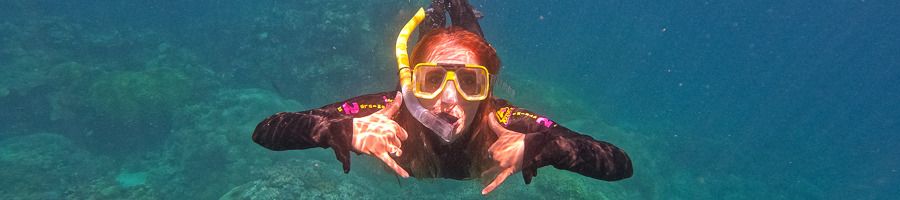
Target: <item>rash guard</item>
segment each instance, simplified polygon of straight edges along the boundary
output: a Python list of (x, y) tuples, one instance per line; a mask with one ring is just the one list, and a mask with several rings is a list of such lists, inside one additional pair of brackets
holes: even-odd
[[(488, 112), (494, 116), (499, 123), (510, 130), (526, 134), (524, 141), (524, 153), (522, 173), (526, 183), (530, 183), (538, 168), (549, 165), (559, 169), (567, 170), (597, 179), (611, 181), (627, 178), (632, 175), (632, 164), (627, 154), (616, 146), (570, 130), (545, 117), (521, 108), (516, 107), (501, 99), (490, 98), (496, 109)], [(304, 149), (317, 147), (333, 149), (337, 158), (343, 165), (344, 173), (349, 172), (350, 166), (349, 154), (352, 150), (353, 118), (364, 117), (384, 108), (386, 104), (392, 101), (397, 91), (391, 91), (360, 96), (314, 109), (298, 112), (281, 112), (268, 117), (259, 123), (253, 133), (252, 140), (265, 148), (276, 151)], [(440, 153), (440, 159), (453, 161), (440, 163), (441, 172), (437, 177), (457, 179), (473, 178), (476, 176), (464, 170), (471, 160), (490, 158), (472, 158), (465, 146), (472, 141), (461, 138), (449, 144), (439, 145), (426, 145), (429, 150)], [(408, 170), (411, 159), (397, 158), (398, 164)], [(440, 141), (438, 136), (432, 133), (423, 135), (432, 137), (427, 140)], [(408, 152), (409, 141), (404, 141), (401, 148), (404, 152)], [(474, 123), (470, 129), (475, 129), (482, 125)], [(397, 120), (415, 120), (410, 117), (401, 118)], [(400, 114), (409, 114), (401, 108)], [(407, 123), (397, 122), (402, 125)]]

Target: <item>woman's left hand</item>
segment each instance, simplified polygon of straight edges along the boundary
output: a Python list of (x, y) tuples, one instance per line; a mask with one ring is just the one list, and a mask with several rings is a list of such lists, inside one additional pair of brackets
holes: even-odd
[(489, 152), (493, 159), (498, 162), (498, 165), (482, 173), (483, 178), (494, 176), (493, 181), (482, 190), (482, 195), (486, 195), (492, 191), (503, 182), (510, 175), (521, 170), (524, 153), (524, 140), (525, 134), (509, 130), (499, 124), (493, 115), (489, 115), (490, 121), (490, 128), (499, 136), (498, 140), (491, 145), (489, 149)]

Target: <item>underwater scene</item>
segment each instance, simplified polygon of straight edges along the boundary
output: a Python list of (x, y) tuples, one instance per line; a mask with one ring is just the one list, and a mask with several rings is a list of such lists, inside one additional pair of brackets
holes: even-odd
[(503, 64), (493, 95), (546, 117), (570, 129), (622, 148), (633, 162), (633, 177), (617, 181), (604, 181), (548, 166), (540, 168), (529, 185), (520, 173), (513, 174), (494, 191), (483, 196), (481, 180), (400, 178), (373, 156), (351, 154), (352, 170), (345, 174), (332, 149), (317, 148), (274, 152), (250, 140), (257, 123), (274, 113), (304, 111), (365, 94), (396, 90), (398, 80), (395, 44), (398, 32), (419, 8), (431, 4), (425, 0), (182, 1), (1, 0), (0, 9), (0, 199), (592, 199), (899, 199), (900, 191), (900, 1), (881, 0), (763, 1), (513, 1), (469, 0), (479, 14), (484, 37), (495, 48)]

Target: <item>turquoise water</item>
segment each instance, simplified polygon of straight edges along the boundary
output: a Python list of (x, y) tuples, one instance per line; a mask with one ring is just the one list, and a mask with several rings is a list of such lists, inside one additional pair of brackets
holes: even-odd
[(464, 199), (893, 199), (900, 197), (900, 147), (900, 55), (900, 3), (893, 1), (556, 1), (471, 1), (485, 16), (481, 21), (486, 37), (497, 49), (504, 64), (501, 76), (510, 89), (498, 90), (498, 95), (580, 132), (610, 142), (626, 150), (634, 161), (635, 176), (620, 182), (603, 182), (546, 166), (531, 184), (526, 186), (518, 173), (512, 176), (494, 192), (482, 198), (478, 181), (397, 179), (372, 158), (355, 155), (351, 172), (344, 175), (330, 148), (274, 153), (251, 142), (250, 133), (258, 121), (275, 112), (306, 110), (354, 96), (393, 89), (395, 82), (393, 42), (400, 27), (424, 1), (154, 1), (128, 2), (7, 0), (0, 2), (0, 181), (0, 199), (345, 199), (349, 198)]

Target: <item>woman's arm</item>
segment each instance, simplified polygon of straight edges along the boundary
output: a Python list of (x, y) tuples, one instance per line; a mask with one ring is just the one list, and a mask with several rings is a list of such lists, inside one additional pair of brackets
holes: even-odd
[(557, 168), (572, 171), (593, 178), (610, 181), (624, 179), (632, 176), (632, 164), (630, 159), (624, 151), (609, 143), (596, 140), (589, 136), (580, 134), (564, 127), (545, 117), (526, 110), (508, 105), (505, 101), (499, 100), (498, 104), (500, 108), (495, 112), (498, 122), (509, 130), (526, 133), (524, 140), (524, 152), (522, 166), (523, 177), (526, 183), (530, 183), (532, 177), (536, 175), (537, 169), (544, 166), (551, 165)]
[(613, 181), (632, 177), (632, 164), (630, 159), (624, 151), (607, 142), (595, 140), (590, 136), (582, 135), (561, 126), (556, 126), (549, 130), (526, 135), (523, 165), (523, 173), (526, 183), (530, 182), (531, 178), (536, 175), (536, 169), (550, 164), (556, 168), (572, 171), (590, 177), (602, 180)]
[(265, 119), (258, 124), (252, 135), (253, 141), (262, 146), (275, 151), (303, 149), (316, 147), (331, 148), (335, 151), (337, 158), (344, 166), (345, 173), (349, 171), (349, 153), (352, 149), (353, 118), (364, 117), (384, 108), (386, 102), (392, 101), (396, 91), (387, 92), (364, 95), (328, 105), (315, 109), (298, 112), (283, 112), (277, 113)]

